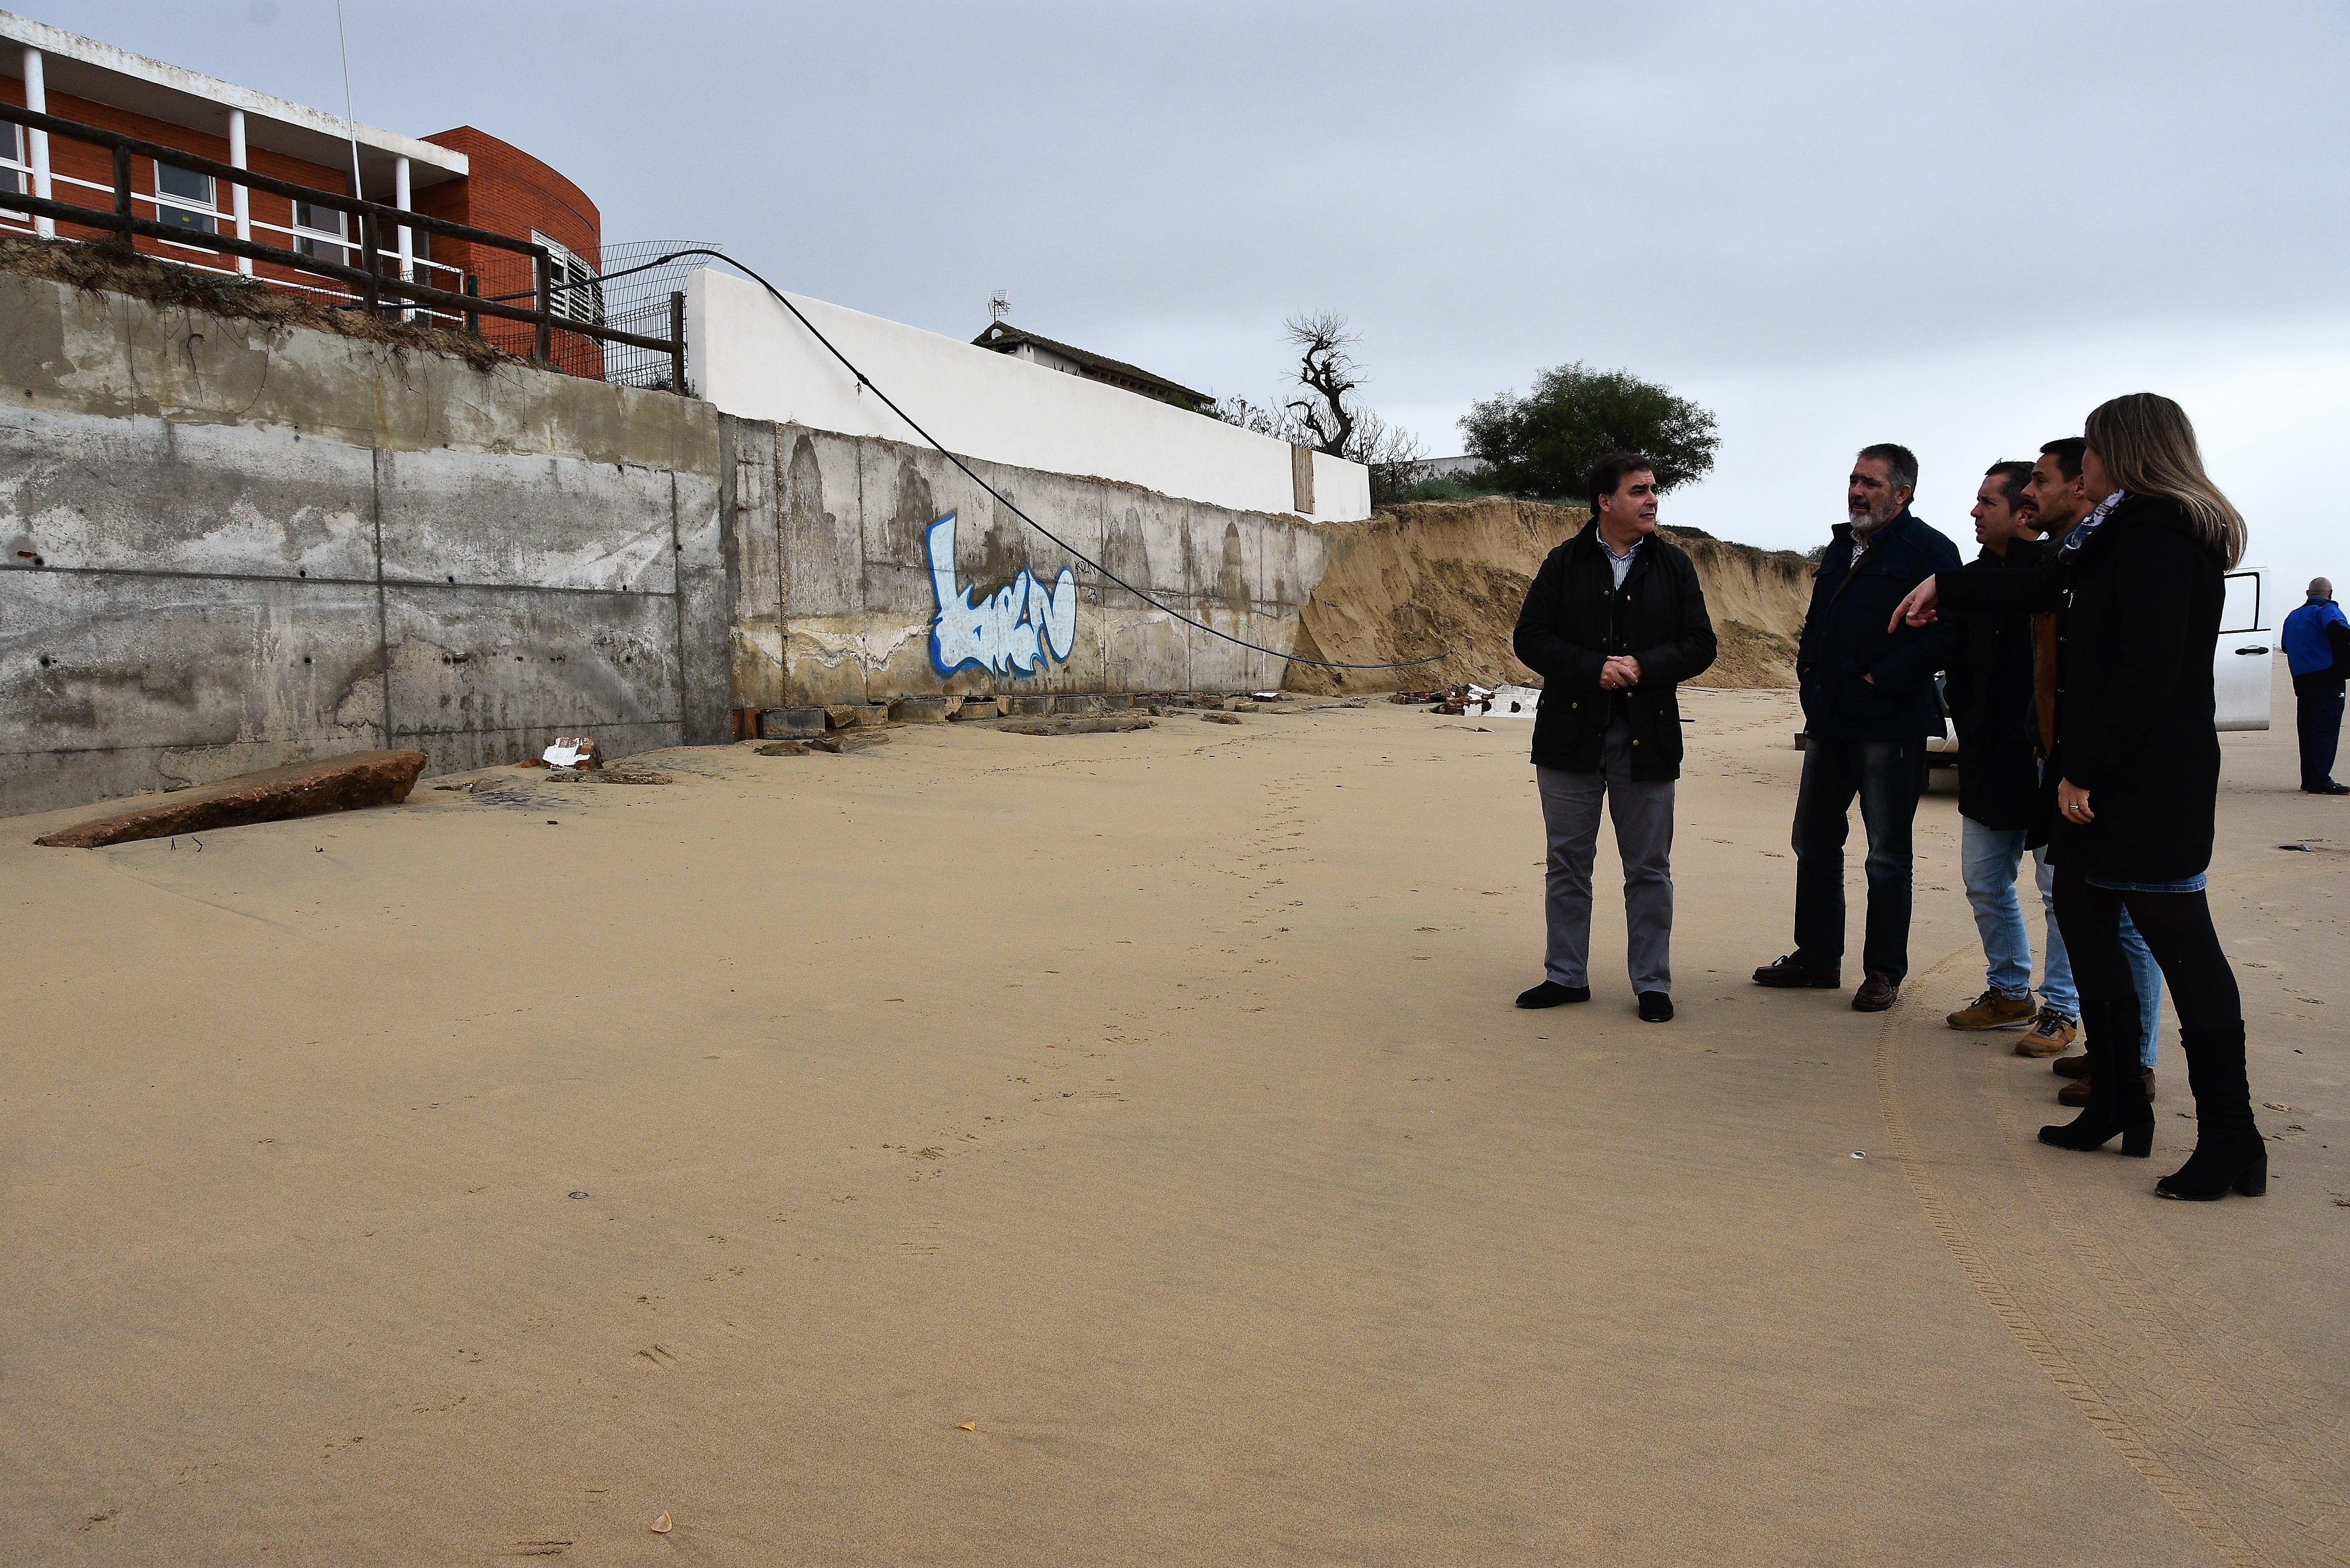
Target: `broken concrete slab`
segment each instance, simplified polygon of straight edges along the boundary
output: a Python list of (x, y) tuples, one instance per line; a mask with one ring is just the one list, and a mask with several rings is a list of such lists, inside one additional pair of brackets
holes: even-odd
[(888, 705), (890, 722), (902, 724), (920, 723), (943, 723), (946, 720), (947, 698), (930, 696), (914, 696), (896, 699)]
[(1050, 711), (1056, 715), (1082, 715), (1098, 711), (1101, 706), (1098, 699), (1092, 694), (1068, 693), (1055, 695), (1050, 698)]
[(972, 722), (994, 719), (1001, 716), (1003, 710), (1001, 699), (991, 696), (982, 697), (966, 697), (961, 700), (961, 705), (951, 717), (958, 721)]
[(46, 846), (91, 847), (404, 802), (428, 760), (424, 752), (376, 750), (265, 770), (178, 792), (158, 804), (89, 819), (36, 840)]
[(1124, 732), (1152, 728), (1155, 722), (1152, 717), (1127, 714), (1116, 716), (1061, 716), (1014, 721), (999, 727), (1005, 732), (1030, 735), (1063, 735), (1079, 733), (1105, 733)]
[(840, 754), (866, 751), (888, 742), (891, 738), (885, 733), (863, 732), (853, 730), (835, 732), (808, 742), (816, 750), (832, 754)]
[(1012, 716), (1043, 716), (1050, 712), (1053, 698), (1041, 695), (1014, 695), (1005, 699), (1005, 711)]
[(811, 742), (805, 740), (786, 740), (764, 743), (756, 747), (756, 753), (763, 756), (805, 755), (810, 752)]
[(1238, 716), (1223, 712), (1211, 711), (1201, 712), (1198, 716), (1204, 722), (1237, 725), (1243, 722)]
[(819, 707), (770, 708), (760, 711), (758, 721), (759, 738), (766, 740), (804, 739), (825, 733), (827, 724), (827, 710)]

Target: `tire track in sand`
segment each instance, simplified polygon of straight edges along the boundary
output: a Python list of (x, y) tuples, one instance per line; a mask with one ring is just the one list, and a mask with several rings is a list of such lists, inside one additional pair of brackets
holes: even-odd
[[(2043, 1150), (2004, 1086), (1983, 1083), (1979, 1054), (1949, 1048), (1927, 1016), (1907, 1005), (1887, 1014), (1874, 1045), (1875, 1083), (1892, 1151), (1929, 1220), (1980, 1295), (2094, 1430), (2176, 1509), (2228, 1564), (2350, 1564), (2350, 1460), (2340, 1413), (2326, 1407), (2290, 1362), (2209, 1284), (2157, 1225), (2151, 1181), (2183, 1149), (2168, 1138), (2150, 1162)], [(1960, 946), (1914, 981), (1934, 979), (1975, 950)]]

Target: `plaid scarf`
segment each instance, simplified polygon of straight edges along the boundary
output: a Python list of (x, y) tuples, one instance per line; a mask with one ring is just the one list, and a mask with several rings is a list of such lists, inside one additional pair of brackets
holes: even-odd
[(2066, 535), (2060, 551), (2060, 556), (2074, 554), (2085, 544), (2118, 504), (2126, 498), (2126, 492), (2117, 490), (2105, 499)]

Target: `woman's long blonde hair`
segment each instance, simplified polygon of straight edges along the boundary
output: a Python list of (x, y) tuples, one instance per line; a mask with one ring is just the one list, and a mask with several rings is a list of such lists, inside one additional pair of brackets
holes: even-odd
[(2113, 483), (2128, 493), (2172, 499), (2186, 510), (2199, 542), (2231, 569), (2239, 565), (2246, 548), (2247, 530), (2241, 514), (2207, 475), (2191, 423), (2178, 403), (2156, 394), (2143, 392), (2125, 395), (2104, 403), (2087, 415), (2084, 433), (2087, 445), (2096, 452)]

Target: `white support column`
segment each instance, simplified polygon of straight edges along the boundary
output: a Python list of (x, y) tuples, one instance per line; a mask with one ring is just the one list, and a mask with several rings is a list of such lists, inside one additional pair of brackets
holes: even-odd
[[(32, 173), (32, 195), (41, 200), (53, 200), (47, 132), (36, 130), (28, 132), (28, 161)], [(26, 108), (36, 112), (47, 113), (43, 56), (37, 49), (28, 47), (23, 50), (23, 76)], [(56, 232), (54, 220), (47, 217), (36, 218), (36, 234), (42, 238), (54, 238)]]
[[(230, 164), (241, 170), (248, 168), (244, 111), (232, 109), (229, 119)], [(233, 185), (233, 207), (237, 238), (248, 243), (252, 240), (248, 189), (242, 184)], [(237, 272), (245, 276), (253, 275), (254, 266), (251, 257), (239, 256), (237, 260)]]
[[(410, 160), (403, 155), (395, 161), (395, 205), (404, 213), (411, 210), (411, 174)], [(413, 232), (408, 225), (398, 226), (397, 240), (400, 278), (404, 281), (414, 282)], [(403, 306), (400, 317), (404, 320), (413, 319), (412, 310)]]

